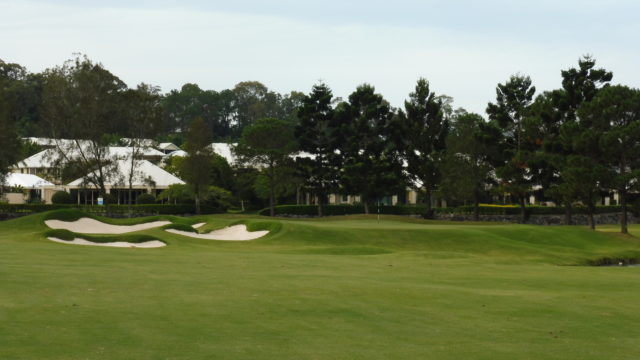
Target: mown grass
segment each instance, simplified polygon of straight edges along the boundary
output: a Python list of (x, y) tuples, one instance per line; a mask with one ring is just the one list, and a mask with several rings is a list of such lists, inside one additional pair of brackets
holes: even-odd
[(158, 228), (137, 232), (166, 242), (169, 246), (154, 250), (61, 245), (45, 240), (44, 214), (0, 223), (0, 359), (462, 359), (637, 359), (640, 315), (640, 268), (575, 266), (600, 258), (640, 252), (640, 239), (574, 227), (540, 227), (521, 225), (440, 223), (391, 217), (380, 219), (364, 216), (315, 220), (272, 219), (240, 215), (224, 215), (187, 219), (189, 223), (206, 222), (210, 230), (242, 222), (251, 230), (272, 229), (267, 237), (245, 242), (228, 242), (186, 238)]

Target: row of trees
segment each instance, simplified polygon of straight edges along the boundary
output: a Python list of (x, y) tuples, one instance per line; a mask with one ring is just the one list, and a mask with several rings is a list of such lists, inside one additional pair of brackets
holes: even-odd
[[(361, 85), (344, 101), (336, 101), (327, 85), (318, 83), (303, 99), (297, 113), (298, 122), (292, 132), (285, 129), (288, 123), (275, 119), (266, 119), (246, 129), (235, 152), (247, 162), (260, 164), (269, 174), (268, 178), (274, 186), (280, 180), (274, 175), (291, 166), (304, 181), (305, 189), (317, 196), (319, 216), (328, 193), (358, 194), (367, 213), (372, 202), (384, 196), (401, 193), (409, 186), (417, 190), (426, 206), (431, 206), (431, 195), (436, 191), (446, 198), (474, 202), (477, 219), (480, 199), (487, 194), (508, 194), (520, 205), (522, 221), (526, 219), (526, 201), (534, 186), (541, 186), (546, 197), (565, 207), (567, 224), (572, 222), (572, 208), (577, 202), (587, 205), (591, 227), (595, 228), (594, 214), (596, 203), (604, 191), (617, 192), (622, 210), (622, 232), (627, 233), (627, 203), (631, 191), (637, 190), (640, 173), (640, 91), (621, 85), (611, 86), (612, 72), (595, 68), (595, 59), (585, 57), (579, 60), (578, 67), (562, 71), (562, 88), (537, 94), (529, 76), (515, 75), (496, 88), (496, 100), (487, 105), (488, 120), (462, 109), (451, 110), (449, 97), (435, 95), (426, 79), (420, 79), (402, 109), (393, 109), (371, 85)], [(299, 151), (307, 153), (293, 162), (290, 157)]]
[[(401, 110), (394, 108), (370, 85), (361, 85), (345, 100), (335, 98), (327, 84), (316, 84), (309, 94), (291, 93), (282, 97), (256, 82), (242, 82), (233, 89), (220, 92), (204, 91), (192, 83), (162, 96), (156, 87), (141, 84), (132, 90), (106, 69), (84, 57), (76, 57), (63, 65), (39, 74), (31, 74), (18, 65), (1, 63), (0, 126), (4, 137), (0, 159), (4, 168), (15, 161), (16, 134), (33, 124), (50, 137), (76, 139), (59, 147), (61, 157), (73, 150), (81, 152), (82, 168), (108, 169), (108, 162), (102, 150), (117, 138), (184, 138), (189, 156), (180, 167), (181, 174), (192, 186), (197, 202), (207, 185), (214, 185), (199, 156), (212, 156), (205, 146), (217, 139), (239, 139), (235, 151), (245, 170), (238, 168), (233, 190), (241, 200), (249, 186), (267, 193), (272, 210), (279, 195), (294, 188), (307, 190), (317, 198), (319, 215), (329, 193), (358, 194), (368, 213), (370, 204), (381, 197), (401, 193), (409, 186), (420, 192), (420, 200), (430, 208), (432, 193), (457, 201), (472, 201), (476, 206), (488, 194), (509, 194), (520, 206), (525, 221), (525, 203), (534, 185), (542, 186), (545, 196), (566, 208), (566, 222), (571, 223), (572, 206), (581, 202), (589, 209), (592, 228), (595, 205), (603, 191), (617, 191), (623, 209), (622, 231), (626, 233), (626, 203), (638, 186), (640, 150), (639, 93), (637, 89), (610, 85), (613, 73), (595, 67), (595, 62), (590, 56), (580, 59), (577, 67), (562, 71), (561, 88), (537, 94), (530, 77), (517, 74), (496, 87), (496, 100), (487, 105), (488, 119), (460, 108), (454, 111), (449, 97), (434, 93), (426, 79), (419, 79)], [(91, 185), (104, 190), (99, 170)], [(134, 142), (133, 147), (140, 150), (143, 146)]]
[[(304, 94), (293, 91), (288, 94), (280, 94), (270, 90), (258, 81), (245, 81), (237, 84), (231, 89), (219, 91), (201, 89), (198, 85), (189, 83), (161, 95), (159, 87), (143, 84), (145, 92), (158, 96), (154, 111), (161, 112), (157, 136), (181, 145), (190, 124), (195, 118), (202, 118), (208, 126), (214, 141), (237, 141), (245, 127), (263, 117), (275, 117), (291, 121), (295, 120), (295, 110)], [(32, 73), (19, 64), (7, 63), (0, 60), (0, 66), (4, 78), (11, 82), (11, 97), (4, 100), (10, 102), (14, 130), (22, 137), (51, 137), (45, 112), (47, 88), (54, 82), (60, 73), (74, 73), (87, 75), (87, 68), (100, 68), (100, 74), (96, 70), (90, 79), (83, 79), (95, 89), (105, 85), (101, 90), (113, 96), (107, 98), (103, 108), (110, 114), (110, 134), (126, 133), (133, 124), (129, 110), (130, 105), (126, 94), (130, 90), (124, 82), (101, 65), (93, 62), (85, 56), (77, 55), (63, 64), (39, 73)]]

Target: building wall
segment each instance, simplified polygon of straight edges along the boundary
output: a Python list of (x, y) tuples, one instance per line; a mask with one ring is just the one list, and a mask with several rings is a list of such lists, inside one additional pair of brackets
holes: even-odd
[(9, 204), (22, 204), (26, 203), (27, 200), (25, 195), (23, 194), (25, 193), (5, 193), (4, 195), (6, 199)]

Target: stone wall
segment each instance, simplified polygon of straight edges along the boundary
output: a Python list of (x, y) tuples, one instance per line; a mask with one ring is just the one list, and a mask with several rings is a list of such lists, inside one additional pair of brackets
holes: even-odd
[[(538, 225), (564, 225), (564, 215), (531, 215), (527, 221), (527, 224)], [(493, 222), (520, 223), (520, 215), (480, 215), (480, 221)], [(597, 225), (610, 224), (620, 224), (621, 213), (611, 213), (609, 214), (595, 214), (594, 219)], [(451, 214), (436, 214), (434, 218), (438, 220), (461, 221), (473, 221), (473, 215)], [(572, 217), (573, 225), (589, 225), (588, 216), (583, 214), (574, 214)], [(628, 214), (628, 220), (630, 224), (636, 223), (640, 223), (640, 219), (636, 217), (630, 212)]]

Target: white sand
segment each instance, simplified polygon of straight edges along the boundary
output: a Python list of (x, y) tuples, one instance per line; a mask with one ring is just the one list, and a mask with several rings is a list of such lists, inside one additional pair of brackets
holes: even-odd
[(205, 234), (201, 234), (190, 232), (173, 229), (167, 229), (166, 231), (177, 234), (194, 238), (213, 240), (243, 241), (256, 239), (264, 236), (268, 234), (268, 231), (260, 231), (248, 232), (246, 225), (235, 225), (210, 232)]
[(60, 243), (69, 244), (81, 245), (96, 246), (115, 247), (134, 248), (154, 248), (163, 247), (167, 245), (161, 241), (155, 240), (139, 243), (121, 242), (99, 243), (91, 242), (80, 238), (76, 238), (71, 241), (67, 241), (63, 240), (53, 237), (48, 237), (49, 240)]
[(169, 221), (157, 221), (133, 225), (115, 225), (107, 224), (91, 218), (83, 218), (72, 222), (68, 222), (57, 220), (49, 220), (45, 221), (45, 224), (52, 229), (65, 229), (76, 233), (97, 234), (121, 234), (154, 228), (166, 225), (172, 223)]
[(198, 223), (191, 226), (195, 229), (196, 229), (201, 227), (205, 225), (207, 223)]

